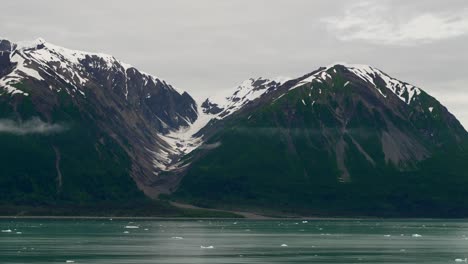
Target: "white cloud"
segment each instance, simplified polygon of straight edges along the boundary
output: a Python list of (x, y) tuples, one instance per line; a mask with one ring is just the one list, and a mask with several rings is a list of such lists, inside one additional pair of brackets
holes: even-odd
[(6, 133), (18, 135), (35, 134), (45, 134), (58, 133), (66, 130), (66, 126), (59, 124), (52, 124), (46, 123), (36, 117), (29, 120), (22, 122), (17, 122), (12, 120), (6, 119), (0, 119), (0, 133)]
[(387, 2), (379, 1), (379, 3), (373, 2), (361, 2), (351, 6), (345, 11), (343, 15), (323, 18), (321, 22), (326, 24), (328, 29), (339, 39), (344, 41), (359, 40), (380, 44), (395, 45), (406, 45), (410, 46), (433, 42), (439, 40), (453, 38), (468, 34), (468, 8), (458, 10), (450, 12), (440, 12), (422, 13), (415, 15), (403, 17), (398, 15), (401, 13), (393, 10)]

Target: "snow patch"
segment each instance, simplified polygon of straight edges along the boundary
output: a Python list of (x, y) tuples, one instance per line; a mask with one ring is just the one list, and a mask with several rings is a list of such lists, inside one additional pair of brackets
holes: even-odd
[(243, 82), (238, 86), (230, 90), (226, 90), (219, 94), (208, 98), (209, 101), (215, 104), (220, 108), (224, 110), (213, 118), (222, 119), (232, 114), (240, 109), (244, 106), (253, 101), (261, 97), (265, 94), (270, 93), (278, 87), (290, 79), (286, 77), (278, 77), (273, 80), (265, 79), (260, 77), (256, 79), (251, 78)]

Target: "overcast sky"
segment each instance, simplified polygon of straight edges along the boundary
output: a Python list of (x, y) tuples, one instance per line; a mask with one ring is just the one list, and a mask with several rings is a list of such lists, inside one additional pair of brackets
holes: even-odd
[(188, 91), (197, 97), (204, 97), (218, 90), (231, 88), (251, 77), (271, 77), (282, 76), (297, 77), (334, 62), (342, 62), (372, 65), (397, 78), (419, 86), (437, 98), (468, 127), (468, 0), (421, 0), (417, 1), (397, 0), (354, 1), (338, 0), (228, 0), (115, 1), (12, 0), (1, 2), (0, 36), (13, 41), (30, 40), (41, 37), (47, 41), (67, 48), (107, 53), (144, 71), (164, 79), (179, 89)]

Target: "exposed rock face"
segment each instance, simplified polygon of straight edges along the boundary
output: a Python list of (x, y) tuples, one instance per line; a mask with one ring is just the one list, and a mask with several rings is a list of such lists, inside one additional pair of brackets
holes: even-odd
[[(89, 53), (65, 49), (39, 39), (30, 43), (11, 44), (7, 39), (0, 42), (0, 96), (3, 102), (15, 108), (30, 99), (37, 114), (50, 122), (54, 121), (54, 114), (64, 101), (70, 101), (73, 106), (77, 108), (81, 115), (85, 115), (104, 132), (116, 140), (132, 159), (132, 175), (141, 188), (148, 192), (158, 170), (154, 165), (154, 153), (166, 152), (169, 146), (160, 136), (189, 125), (197, 119), (197, 105), (187, 92), (180, 93), (163, 80), (141, 72), (135, 68), (119, 61), (110, 55)], [(18, 119), (23, 114), (18, 113)]]
[[(385, 206), (394, 207), (404, 200), (413, 206), (438, 203), (433, 196), (423, 193), (430, 189), (448, 201), (453, 198), (443, 190), (468, 176), (459, 161), (468, 146), (468, 134), (455, 117), (435, 99), (417, 87), (390, 77), (378, 69), (363, 65), (336, 65), (325, 67), (299, 78), (290, 80), (266, 90), (244, 104), (233, 113), (223, 118), (220, 114), (202, 131), (208, 144), (219, 143), (217, 148), (200, 150), (190, 157), (192, 162), (175, 194), (178, 198), (200, 202), (214, 206), (232, 205), (259, 206), (263, 203), (271, 207), (312, 209), (360, 212), (382, 214)], [(445, 160), (452, 171), (441, 189), (434, 182), (440, 182), (440, 172), (432, 172), (427, 165)], [(414, 195), (407, 192), (413, 189), (415, 197), (399, 198)], [(447, 204), (433, 210), (440, 212)], [(418, 212), (431, 210), (417, 208)], [(389, 210), (406, 210), (410, 207)], [(330, 202), (330, 209), (323, 209)], [(373, 211), (368, 206), (378, 208)]]
[[(0, 144), (11, 153), (0, 153), (0, 176), (0, 187), (14, 185), (20, 195), (1, 199), (21, 199), (35, 189), (28, 201), (40, 199), (67, 199), (76, 202), (112, 199), (125, 196), (130, 175), (139, 188), (151, 197), (175, 192), (176, 197), (204, 202), (273, 201), (282, 198), (293, 204), (350, 196), (360, 193), (373, 193), (366, 185), (380, 184), (397, 185), (404, 190), (407, 175), (417, 179), (413, 174), (428, 168), (427, 162), (438, 157), (459, 157), (457, 152), (467, 146), (467, 133), (455, 117), (435, 99), (419, 88), (391, 77), (378, 69), (364, 65), (333, 65), (324, 67), (298, 78), (285, 78), (270, 80), (262, 78), (248, 79), (228, 93), (213, 96), (198, 103), (186, 92), (180, 92), (165, 81), (145, 73), (108, 55), (70, 50), (39, 40), (28, 43), (13, 43), (0, 39), (0, 123), (7, 119), (8, 132), (0, 131)], [(67, 127), (54, 134), (25, 133), (17, 134), (11, 132), (23, 129), (28, 120), (35, 120), (34, 124)], [(405, 195), (396, 190), (382, 189), (383, 192)], [(454, 174), (459, 175), (461, 170), (454, 165)], [(431, 175), (428, 179), (437, 182), (439, 177)], [(21, 162), (16, 163), (16, 156), (21, 156)]]
[[(375, 141), (381, 149), (385, 162), (391, 163), (403, 170), (411, 168), (417, 163), (431, 156), (434, 147), (457, 141), (466, 136), (466, 132), (457, 120), (436, 100), (419, 88), (391, 77), (379, 70), (365, 65), (345, 65), (338, 64), (324, 67), (302, 77), (278, 82), (262, 79), (249, 79), (237, 88), (232, 95), (206, 100), (202, 105), (205, 113), (213, 114), (214, 119), (233, 119), (247, 115), (248, 119), (254, 118), (258, 109), (273, 108), (283, 113), (290, 123), (304, 118), (303, 113), (290, 104), (281, 104), (282, 97), (292, 93), (299, 93), (297, 100), (299, 105), (313, 109), (314, 121), (302, 121), (303, 125), (308, 126), (307, 122), (318, 123), (321, 137), (326, 144), (322, 147), (335, 157), (336, 164), (341, 172), (338, 179), (343, 182), (349, 182), (351, 178), (345, 163), (346, 157), (345, 153), (351, 144), (375, 167), (375, 154), (368, 153), (362, 145), (368, 135), (373, 134), (379, 139)], [(209, 136), (217, 133), (217, 126), (208, 126), (202, 131)], [(452, 133), (449, 140), (445, 137), (444, 133), (435, 123), (443, 123), (442, 130), (448, 128)], [(419, 126), (423, 119), (426, 126)], [(223, 127), (226, 122), (219, 122)]]

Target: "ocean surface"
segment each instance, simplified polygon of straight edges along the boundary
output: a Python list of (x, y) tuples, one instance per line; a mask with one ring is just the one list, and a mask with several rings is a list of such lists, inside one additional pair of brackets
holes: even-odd
[(0, 263), (91, 263), (95, 264), (142, 263), (198, 263), (202, 264), (247, 263), (465, 263), (468, 256), (468, 221), (458, 220), (270, 220), (266, 221), (254, 220), (132, 220), (110, 219), (93, 220), (51, 219), (1, 219), (0, 224)]

